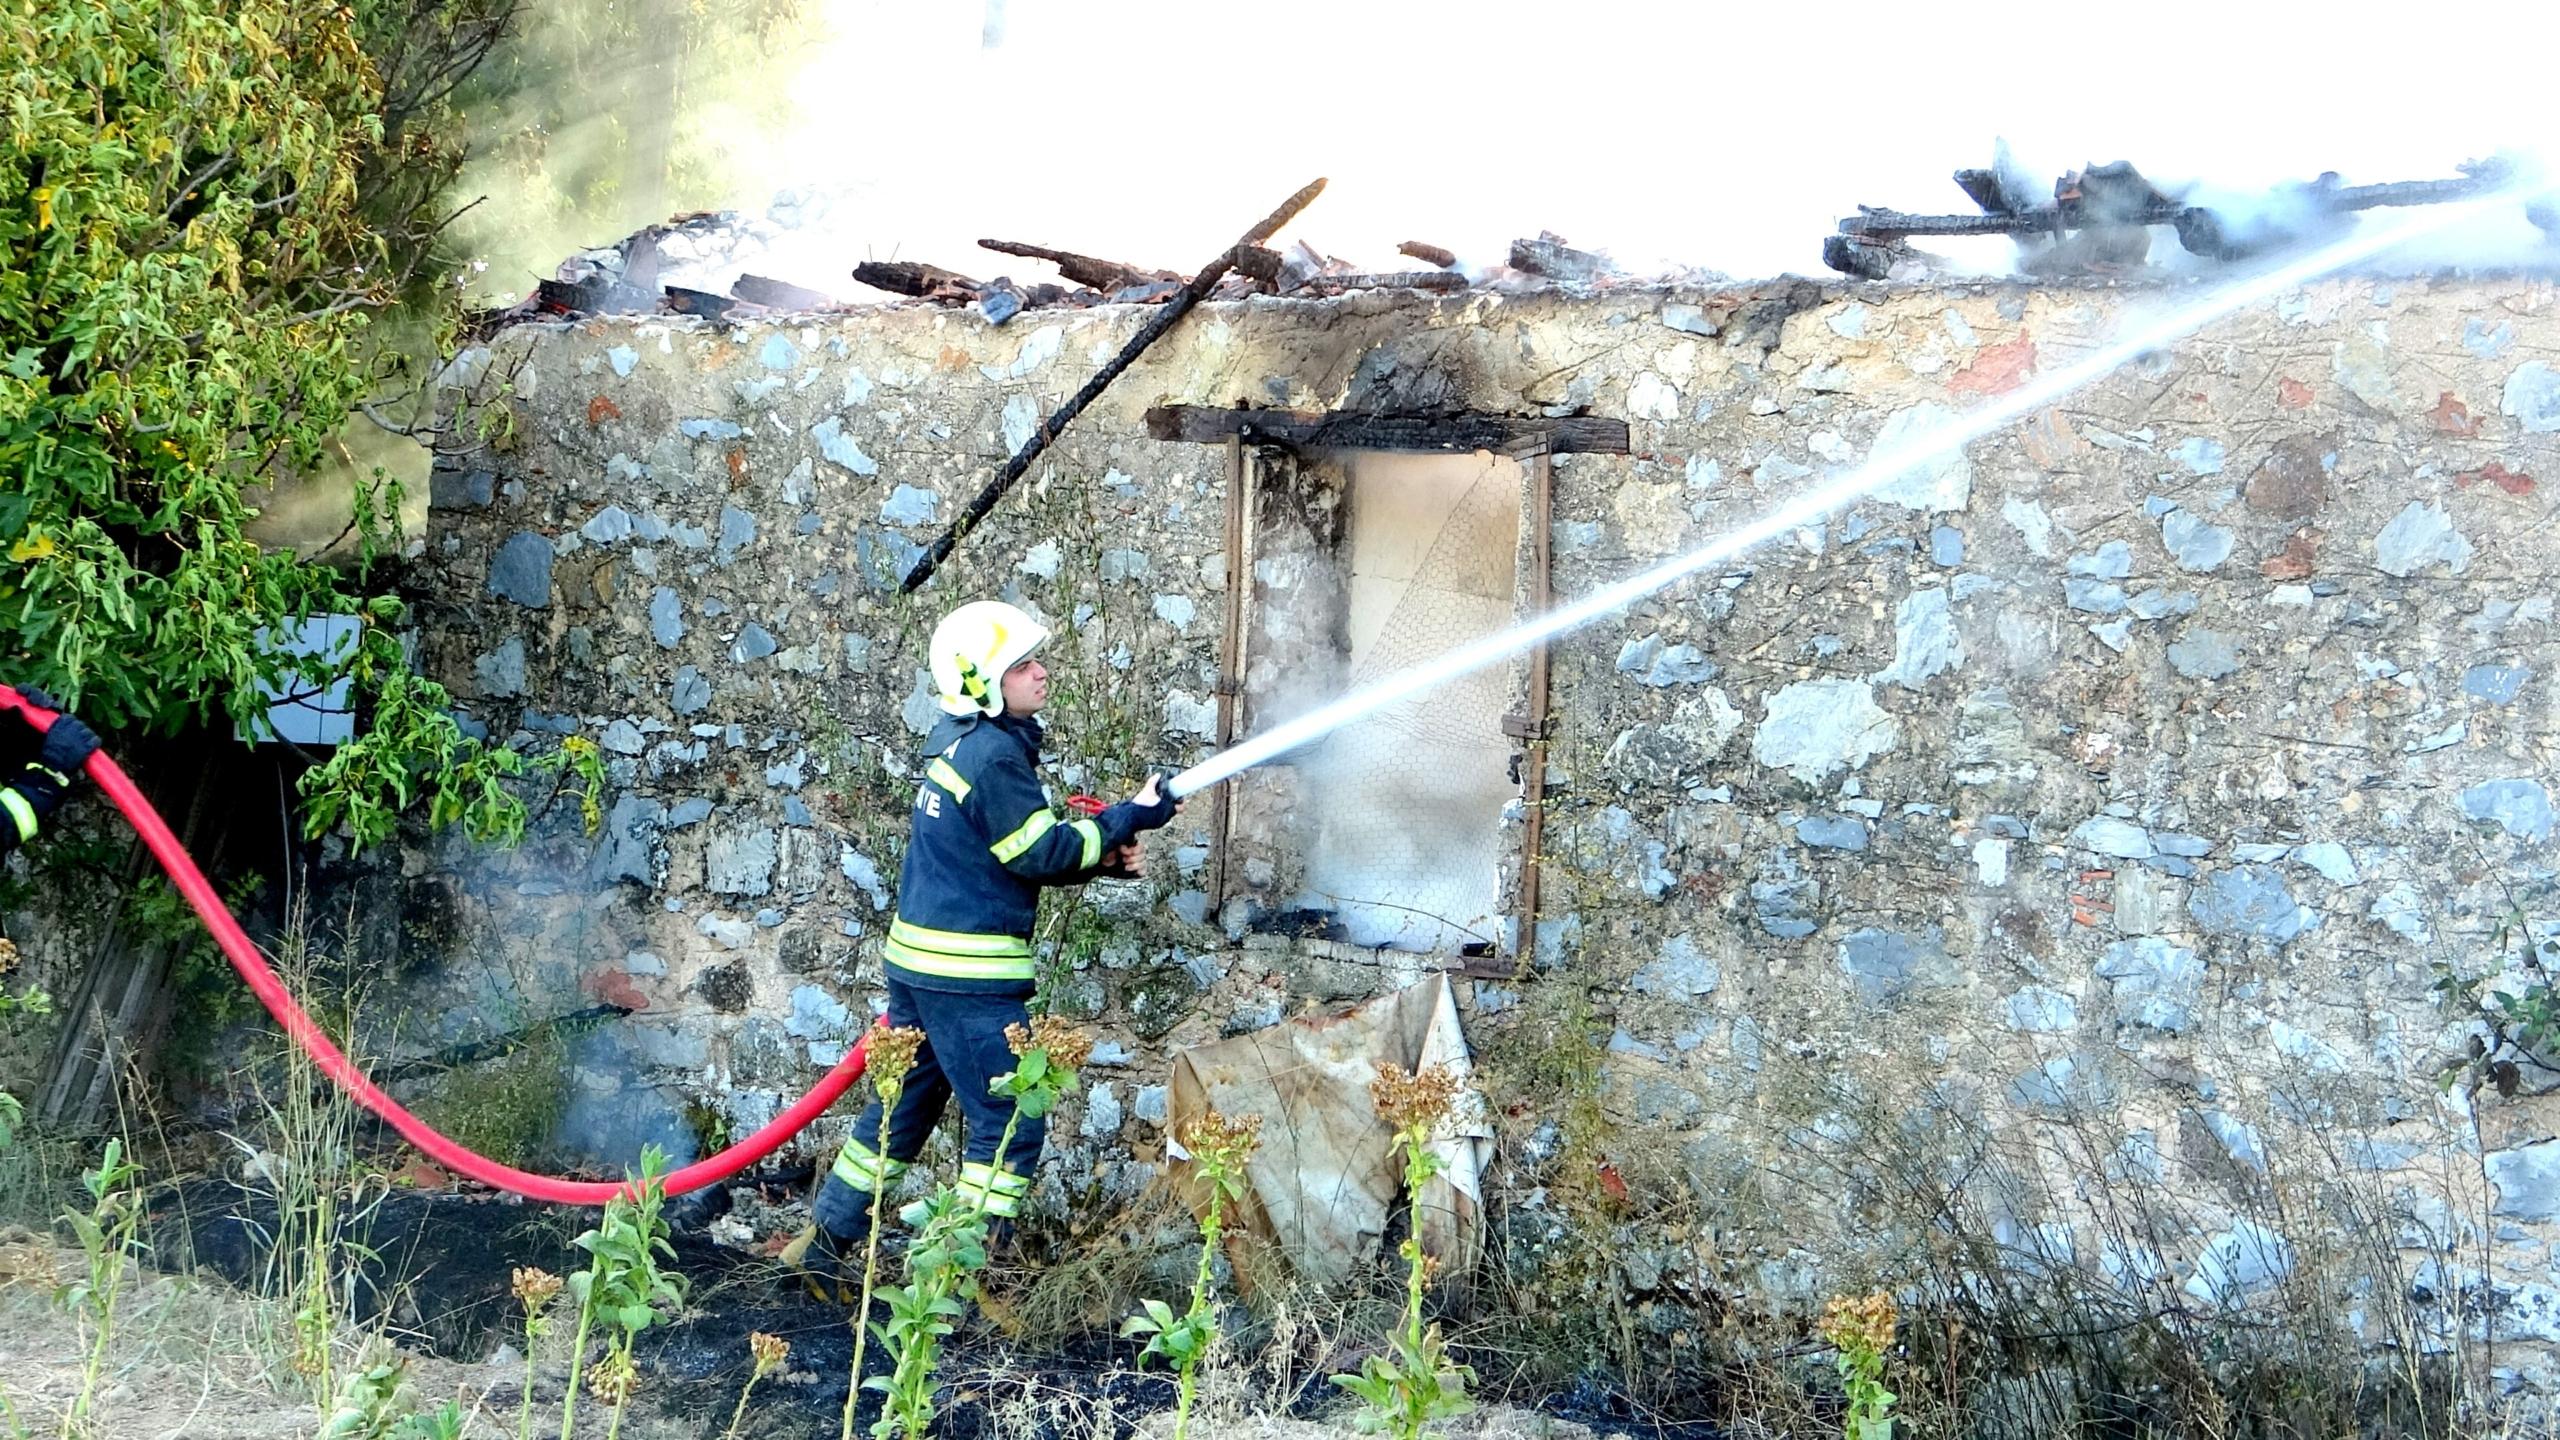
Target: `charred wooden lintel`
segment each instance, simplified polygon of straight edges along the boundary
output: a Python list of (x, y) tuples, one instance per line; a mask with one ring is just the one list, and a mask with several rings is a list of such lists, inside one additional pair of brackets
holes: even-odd
[(973, 296), (984, 288), (980, 282), (955, 272), (920, 262), (888, 261), (866, 261), (854, 267), (853, 278), (860, 283), (909, 297), (922, 298), (957, 291)]
[(741, 274), (731, 287), (731, 293), (740, 300), (778, 310), (801, 312), (823, 311), (839, 308), (840, 302), (824, 293), (791, 283), (752, 274)]
[(1213, 443), (1238, 435), (1247, 441), (1307, 449), (1513, 453), (1540, 445), (1551, 453), (1629, 454), (1629, 432), (1626, 421), (1602, 417), (1516, 417), (1471, 412), (1452, 415), (1379, 414), (1356, 412), (1307, 412), (1176, 405), (1150, 408), (1145, 417), (1150, 436), (1156, 440)]
[(1398, 245), (1398, 253), (1445, 270), (1457, 268), (1458, 262), (1456, 255), (1446, 248), (1425, 242), (1409, 240)]
[(1070, 281), (1105, 293), (1165, 280), (1179, 284), (1189, 278), (1177, 273), (1147, 269), (1105, 259), (1025, 243), (981, 238), (977, 243), (983, 248), (997, 253), (1049, 261)]

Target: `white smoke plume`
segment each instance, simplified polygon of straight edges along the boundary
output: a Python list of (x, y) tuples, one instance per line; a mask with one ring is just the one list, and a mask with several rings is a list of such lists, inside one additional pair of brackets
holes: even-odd
[[(860, 258), (923, 259), (983, 277), (1048, 278), (1040, 265), (976, 250), (978, 236), (1023, 239), (1166, 268), (1195, 267), (1311, 173), (1334, 184), (1289, 234), (1372, 269), (1402, 269), (1397, 243), (1424, 239), (1482, 263), (1505, 255), (1510, 239), (1549, 229), (1642, 275), (1705, 265), (1739, 277), (1820, 272), (1820, 239), (1860, 202), (1930, 213), (1971, 208), (1947, 177), (2006, 135), (2039, 190), (2068, 168), (2125, 158), (2166, 187), (2207, 180), (2237, 198), (2336, 169), (2351, 183), (2432, 177), (2499, 150), (2550, 153), (2559, 127), (2532, 44), (2483, 42), (2542, 24), (2520, 0), (2466, 13), (2464, 24), (2317, 22), (2287, 9), (2169, 0), (2136, 10), (1991, 2), (1921, 23), (1907, 7), (1855, 2), (1827, 8), (1817, 27), (1797, 11), (1595, 0), (1567, 11), (1495, 1), (1469, 8), (1303, 0), (1285, 12), (1143, 0), (1034, 0), (916, 5), (895, 0), (806, 0), (812, 12), (784, 43), (749, 55), (756, 90), (777, 104), (680, 115), (679, 127), (718, 158), (675, 203), (761, 213), (784, 190), (833, 202), (819, 232), (796, 240), (786, 279), (835, 290)], [(2006, 242), (1978, 242), (1971, 263), (2004, 269)], [(647, 218), (581, 235), (599, 244)]]

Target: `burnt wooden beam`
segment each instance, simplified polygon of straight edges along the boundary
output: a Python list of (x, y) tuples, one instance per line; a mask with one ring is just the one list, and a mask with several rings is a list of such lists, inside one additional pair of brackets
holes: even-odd
[(1397, 250), (1403, 255), (1443, 269), (1456, 269), (1459, 263), (1454, 253), (1446, 248), (1426, 242), (1409, 240), (1400, 244)]
[(1300, 188), (1215, 258), (1143, 323), (1123, 348), (1051, 415), (972, 500), (953, 524), (928, 547), (901, 583), (901, 593), (913, 593), (930, 578), (940, 565), (1080, 413), (1228, 274), (1242, 248), (1261, 245), (1316, 199), (1327, 183), (1322, 177)]
[(1543, 448), (1550, 453), (1626, 454), (1630, 450), (1628, 425), (1622, 420), (1600, 417), (1516, 417), (1474, 413), (1451, 415), (1416, 415), (1240, 409), (1176, 405), (1151, 408), (1145, 415), (1149, 435), (1156, 440), (1216, 443), (1237, 436), (1250, 443), (1273, 443), (1299, 449), (1517, 453), (1524, 448)]
[(1234, 270), (1266, 285), (1274, 285), (1280, 281), (1284, 261), (1279, 252), (1259, 245), (1240, 245), (1235, 249)]
[(1053, 264), (1070, 281), (1105, 293), (1161, 281), (1181, 283), (1187, 278), (1177, 273), (1147, 269), (1109, 260), (1025, 243), (991, 239), (979, 239), (979, 247), (998, 253), (1043, 260)]
[(730, 296), (669, 285), (664, 292), (665, 307), (674, 313), (692, 315), (716, 323), (726, 320), (743, 302)]
[(829, 295), (787, 282), (753, 274), (741, 274), (732, 285), (731, 292), (735, 297), (746, 302), (779, 310), (805, 312), (835, 309), (841, 303)]
[(959, 273), (921, 262), (867, 261), (855, 266), (853, 277), (857, 282), (905, 296), (921, 298), (939, 292), (957, 290), (974, 294), (983, 288), (981, 283)]
[(1507, 257), (1512, 268), (1570, 283), (1585, 283), (1602, 277), (1610, 268), (1606, 259), (1596, 253), (1574, 249), (1551, 235), (1543, 235), (1537, 239), (1514, 239)]

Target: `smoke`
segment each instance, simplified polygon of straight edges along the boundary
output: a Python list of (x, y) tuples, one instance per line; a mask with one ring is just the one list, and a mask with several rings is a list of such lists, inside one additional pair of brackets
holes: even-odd
[(817, 39), (829, 33), (826, 0), (566, 0), (520, 9), (518, 27), (462, 100), (472, 158), (456, 185), (459, 195), (480, 201), (457, 221), (453, 236), (466, 261), (462, 278), (476, 299), (497, 303), (523, 294), (576, 251), (613, 244), (640, 227), (684, 211), (741, 207), (761, 214), (789, 170), (775, 150), (777, 138), (798, 133), (810, 114), (781, 79), (798, 71)]
[[(1739, 276), (1819, 272), (1820, 239), (1860, 202), (1926, 212), (1971, 208), (1947, 177), (2006, 135), (2039, 194), (2063, 171), (2121, 157), (2168, 187), (2205, 179), (2241, 198), (2335, 169), (2354, 182), (2430, 177), (2493, 151), (2560, 153), (2532, 45), (2482, 43), (2498, 20), (2382, 27), (2309, 23), (2289, 11), (2172, 0), (2142, 8), (1977, 5), (1961, 21), (1915, 26), (1906, 7), (1835, 5), (1815, 30), (1793, 12), (1592, 0), (1569, 14), (1496, 1), (1454, 18), (1444, 10), (1302, 0), (1280, 25), (1265, 11), (1135, 0), (915, 5), (883, 0), (801, 0), (790, 21), (760, 36), (694, 38), (728, 20), (663, 27), (689, 44), (679, 85), (658, 87), (678, 167), (666, 208), (731, 208), (762, 216), (781, 190), (833, 200), (821, 233), (798, 243), (781, 278), (843, 292), (851, 264), (866, 257), (924, 259), (983, 277), (1047, 278), (1041, 266), (976, 250), (979, 235), (1025, 239), (1170, 269), (1196, 267), (1314, 169), (1334, 184), (1290, 234), (1371, 269), (1402, 269), (1397, 243), (1424, 239), (1480, 261), (1502, 257), (1511, 238), (1550, 229), (1641, 274), (1705, 265)], [(651, 93), (599, 65), (557, 75), (556, 124), (474, 169), (509, 182), (475, 232), (491, 289), (521, 290), (575, 247), (609, 242), (650, 219), (631, 184), (598, 181), (597, 159), (629, 152), (636, 105)], [(540, 7), (534, 44), (560, 49), (603, 0)], [(671, 39), (633, 36), (629, 63), (664, 76)], [(2005, 270), (2007, 244), (1949, 246), (1958, 262)]]
[[(1436, 951), (1493, 939), (1501, 857), (1500, 816), (1519, 791), (1509, 771), (1513, 751), (1500, 726), (1518, 688), (1505, 667), (1493, 667), (1366, 714), (1331, 737), (1312, 767), (1315, 828), (1306, 874), (1309, 890), (1327, 898), (1354, 943)], [(1494, 457), (1357, 454), (1343, 456), (1350, 500), (1344, 559), (1352, 685), (1363, 685), (1513, 623), (1522, 469), (1516, 461)]]

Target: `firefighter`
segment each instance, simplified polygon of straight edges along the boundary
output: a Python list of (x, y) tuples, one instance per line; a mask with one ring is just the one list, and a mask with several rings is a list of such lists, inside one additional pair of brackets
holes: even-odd
[[(75, 778), (99, 746), (99, 739), (87, 725), (68, 713), (60, 713), (49, 731), (38, 732), (22, 711), (10, 708), (11, 721), (0, 721), (0, 854), (33, 841), (43, 821), (58, 807)], [(39, 708), (58, 711), (62, 708), (48, 693), (21, 686), (19, 694)]]
[(1039, 889), (1140, 873), (1139, 833), (1166, 825), (1179, 808), (1152, 776), (1132, 798), (1087, 817), (1054, 809), (1036, 770), (1043, 734), (1036, 716), (1048, 699), (1047, 671), (1033, 654), (1049, 635), (1045, 627), (1014, 605), (980, 600), (954, 610), (933, 631), (928, 659), (943, 716), (924, 745), (925, 773), (914, 800), (897, 904), (885, 949), (889, 1024), (922, 1029), (926, 1036), (891, 1118), (885, 1154), (874, 1152), (882, 1116), (875, 1097), (819, 1184), (811, 1228), (786, 1253), (818, 1294), (848, 1298), (845, 1259), (857, 1266), (871, 1206), (914, 1160), (954, 1094), (966, 1122), (959, 1190), (1002, 1228), (1022, 1207), (1043, 1142), (1045, 1122), (1024, 1115), (1003, 1155), (995, 1152), (1013, 1104), (990, 1094), (990, 1082), (1014, 1068), (1004, 1031), (1026, 1019), (1035, 984), (1031, 940)]

